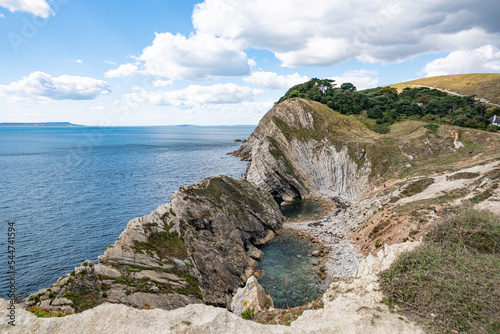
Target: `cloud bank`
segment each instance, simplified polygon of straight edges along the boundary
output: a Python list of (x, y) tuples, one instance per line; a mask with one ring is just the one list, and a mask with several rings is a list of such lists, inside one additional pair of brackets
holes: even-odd
[(500, 50), (492, 45), (488, 45), (472, 50), (465, 50), (453, 51), (446, 57), (433, 60), (424, 67), (423, 71), (427, 77), (452, 74), (475, 73), (483, 73), (500, 72)]
[(136, 64), (125, 64), (106, 73), (106, 77), (123, 77), (136, 74), (153, 75), (175, 80), (186, 80), (199, 81), (210, 80), (220, 76), (237, 76), (249, 74), (252, 63), (242, 50), (242, 46), (239, 42), (221, 38), (209, 34), (197, 33), (187, 37), (180, 34), (173, 35), (167, 31), (166, 33), (157, 34), (151, 46), (146, 47), (138, 58)]
[(335, 80), (335, 85), (336, 83), (339, 88), (342, 83), (350, 82), (359, 90), (376, 87), (379, 82), (378, 77), (378, 71), (362, 70), (350, 70), (352, 71), (347, 71), (342, 74), (343, 75), (331, 77), (330, 79)]
[(310, 80), (307, 76), (302, 76), (297, 73), (290, 75), (282, 76), (284, 75), (279, 75), (273, 72), (267, 72), (262, 70), (258, 70), (251, 73), (251, 75), (243, 79), (244, 81), (272, 89), (282, 89), (289, 88), (293, 86)]
[(356, 0), (311, 0), (307, 2), (300, 0), (255, 0), (251, 2), (240, 0), (207, 0), (195, 7), (193, 15), (193, 24), (197, 31), (240, 42), (247, 47), (270, 50), (287, 67), (296, 67), (306, 65), (334, 65), (352, 58), (365, 62), (376, 62), (389, 63), (403, 61), (425, 53), (477, 48), (489, 43), (500, 47), (500, 22), (496, 17), (500, 10), (500, 3), (488, 0), (478, 0), (472, 4), (465, 0), (406, 1), (394, 0), (375, 0), (368, 2)]
[(47, 102), (53, 100), (89, 100), (94, 99), (100, 95), (106, 95), (111, 93), (111, 87), (104, 81), (87, 77), (63, 75), (58, 77), (53, 77), (49, 74), (37, 71), (18, 81), (12, 83), (8, 85), (0, 85), (0, 96), (7, 97), (8, 102)]
[(198, 105), (215, 104), (231, 104), (240, 103), (244, 101), (252, 101), (253, 99), (264, 92), (258, 89), (253, 89), (249, 87), (237, 85), (230, 83), (228, 84), (218, 84), (210, 86), (190, 85), (184, 89), (172, 91), (164, 91), (160, 90), (154, 91), (148, 91), (139, 87), (135, 93), (126, 94), (124, 101), (118, 101), (118, 106), (133, 108), (145, 103), (158, 106), (174, 106), (184, 108), (191, 108)]
[(50, 16), (53, 12), (49, 4), (44, 0), (0, 0), (0, 6), (7, 9), (12, 12), (24, 12), (32, 14), (39, 17), (46, 18)]

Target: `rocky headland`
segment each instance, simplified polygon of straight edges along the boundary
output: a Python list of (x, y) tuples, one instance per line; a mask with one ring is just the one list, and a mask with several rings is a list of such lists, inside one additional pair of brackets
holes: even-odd
[(255, 246), (261, 245), (271, 238), (281, 227), (283, 219), (277, 204), (267, 192), (260, 190), (244, 179), (237, 180), (224, 176), (215, 176), (189, 186), (184, 186), (172, 196), (171, 202), (161, 206), (148, 215), (130, 221), (116, 242), (108, 247), (95, 264), (88, 260), (51, 286), (30, 296), (27, 304), (63, 312), (79, 312), (103, 303), (118, 303), (136, 307), (155, 307), (169, 310), (195, 303), (204, 303), (221, 307), (229, 307), (233, 296), (252, 274), (253, 268), (261, 253)]

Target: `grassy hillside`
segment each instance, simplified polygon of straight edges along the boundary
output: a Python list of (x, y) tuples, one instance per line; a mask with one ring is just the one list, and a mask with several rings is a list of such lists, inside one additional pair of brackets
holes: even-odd
[(419, 79), (392, 85), (391, 86), (401, 91), (406, 87), (411, 87), (415, 85), (444, 89), (464, 95), (475, 95), (479, 98), (483, 98), (495, 104), (500, 104), (500, 74), (465, 74), (461, 75), (450, 75), (426, 78)]
[(436, 228), (426, 235), (424, 244), (415, 250), (402, 255), (390, 269), (381, 273), (381, 287), (390, 306), (397, 306), (406, 315), (425, 324), (429, 333), (500, 333), (500, 245), (498, 241), (500, 237), (500, 217), (488, 213), (475, 211), (468, 207), (450, 209), (451, 213)]

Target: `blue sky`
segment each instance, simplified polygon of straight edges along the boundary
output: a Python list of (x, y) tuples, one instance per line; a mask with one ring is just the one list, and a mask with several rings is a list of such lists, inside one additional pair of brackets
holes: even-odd
[(351, 82), (361, 89), (429, 76), (449, 74), (500, 72), (500, 20), (496, 17), (500, 10), (500, 3), (496, 1), (435, 0), (426, 1), (375, 0), (369, 2), (357, 0), (308, 0), (246, 0), (167, 1), (21, 0), (0, 0), (0, 122), (68, 121), (88, 125), (165, 125), (186, 124), (213, 125), (256, 124), (272, 105), (291, 86), (314, 77), (335, 79), (337, 83)]

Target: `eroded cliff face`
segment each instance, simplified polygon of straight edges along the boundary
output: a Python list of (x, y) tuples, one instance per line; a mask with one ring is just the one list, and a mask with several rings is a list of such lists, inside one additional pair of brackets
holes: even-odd
[(173, 309), (194, 303), (205, 303), (228, 308), (235, 292), (250, 276), (259, 253), (255, 247), (269, 240), (282, 225), (283, 219), (278, 206), (271, 196), (243, 179), (236, 180), (225, 176), (215, 176), (189, 186), (184, 186), (174, 194), (169, 204), (162, 205), (150, 214), (130, 221), (114, 245), (109, 246), (96, 265), (88, 260), (48, 289), (43, 289), (30, 297), (30, 302), (45, 308), (78, 312), (105, 302), (118, 303), (139, 307), (148, 306), (166, 309)]
[(373, 139), (365, 135), (357, 136), (364, 126), (360, 123), (334, 112), (327, 107), (316, 102), (297, 99), (289, 99), (273, 107), (263, 118), (248, 140), (235, 154), (246, 160), (251, 160), (246, 176), (247, 180), (268, 191), (276, 198), (286, 200), (313, 196), (328, 197), (339, 197), (348, 202), (354, 201), (367, 189), (369, 176), (371, 172), (371, 163), (367, 157), (367, 151), (372, 145)]

